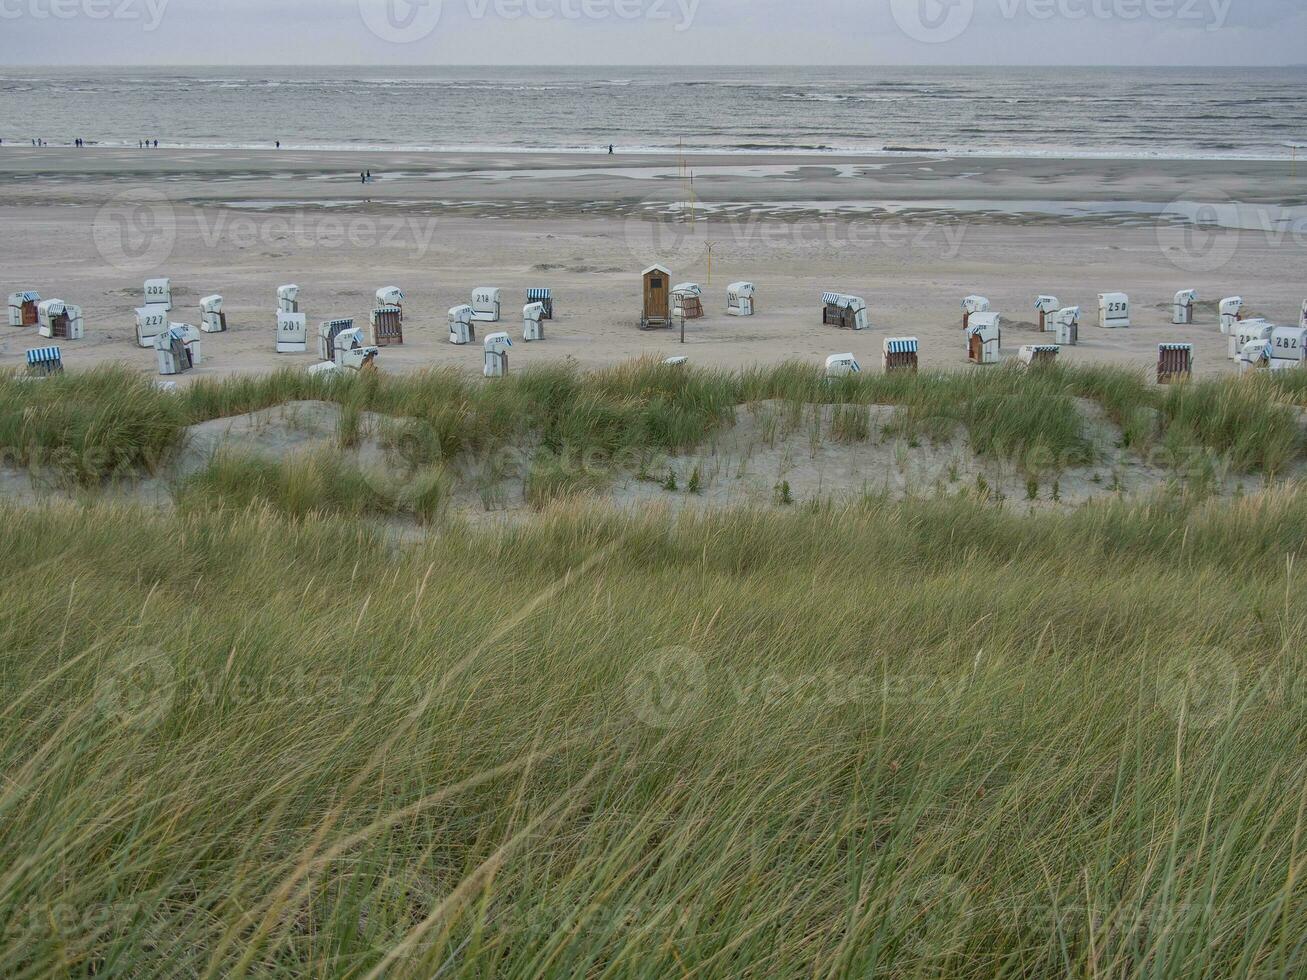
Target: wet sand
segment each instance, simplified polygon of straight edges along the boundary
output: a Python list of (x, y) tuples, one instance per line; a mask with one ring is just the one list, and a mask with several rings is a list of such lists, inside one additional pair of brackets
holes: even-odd
[[(404, 346), (384, 349), (379, 366), (397, 372), (445, 364), (479, 372), (481, 348), (448, 344), (445, 313), (481, 284), (503, 288), (504, 328), (516, 338), (509, 370), (567, 357), (591, 367), (646, 354), (687, 354), (695, 364), (729, 367), (853, 351), (873, 371), (885, 336), (918, 336), (925, 367), (962, 367), (960, 299), (981, 292), (1005, 318), (1004, 357), (1015, 357), (1020, 344), (1046, 340), (1034, 327), (1033, 297), (1044, 292), (1083, 309), (1080, 347), (1063, 349), (1067, 362), (1112, 362), (1151, 370), (1159, 341), (1193, 342), (1200, 375), (1232, 372), (1213, 306), (1223, 295), (1242, 294), (1250, 310), (1279, 322), (1296, 322), (1307, 287), (1301, 276), (1307, 254), (1307, 170), (1295, 177), (1288, 163), (749, 155), (674, 157), (638, 156), (139, 150), (0, 147), (0, 293), (30, 288), (84, 307), (88, 337), (61, 345), (70, 370), (118, 360), (154, 374), (154, 354), (134, 345), (132, 313), (146, 277), (171, 277), (177, 322), (198, 323), (198, 298), (222, 293), (230, 332), (205, 337), (203, 366), (181, 380), (312, 364), (317, 357), (272, 352), (276, 285), (297, 282), (310, 323), (351, 315), (364, 325), (377, 287), (396, 284), (406, 291)], [(687, 323), (684, 347), (676, 330), (639, 331), (641, 269), (656, 261), (704, 287), (705, 318)], [(826, 289), (865, 296), (873, 329), (856, 333), (821, 326), (819, 296)], [(542, 344), (522, 344), (520, 310), (530, 286), (552, 286), (557, 313)], [(1134, 328), (1107, 332), (1096, 325), (1097, 294), (1108, 290), (1131, 294)], [(758, 314), (750, 319), (725, 316), (725, 285), (739, 278), (758, 284)], [(25, 349), (44, 343), (32, 328), (0, 328), (0, 366), (20, 365)], [(1170, 326), (1170, 299), (1181, 288), (1197, 288), (1203, 301), (1194, 326)]]

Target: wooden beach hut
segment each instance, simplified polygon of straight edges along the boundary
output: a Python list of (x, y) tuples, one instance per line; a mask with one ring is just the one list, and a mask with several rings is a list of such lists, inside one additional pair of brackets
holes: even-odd
[(643, 303), (641, 319), (641, 329), (648, 329), (656, 327), (664, 327), (670, 325), (670, 295), (671, 289), (670, 272), (660, 265), (654, 264), (641, 273), (643, 281)]

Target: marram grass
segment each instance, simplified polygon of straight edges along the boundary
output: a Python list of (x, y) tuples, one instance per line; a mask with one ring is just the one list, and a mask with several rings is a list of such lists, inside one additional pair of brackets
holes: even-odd
[(1301, 600), (1307, 497), (1286, 490), (1226, 503), (1099, 504), (1066, 514), (1020, 517), (964, 499), (692, 516), (553, 507), (527, 524), (493, 530), (449, 529), (406, 547), (353, 516), (252, 509), (166, 514), (108, 507), (5, 510), (0, 535), (7, 587), (0, 608), (0, 924), (0, 976), (793, 977), (1293, 977), (1307, 972), (1305, 614)]
[(734, 373), (672, 366), (645, 359), (587, 373), (568, 365), (539, 366), (490, 383), (446, 369), (395, 377), (368, 371), (349, 378), (328, 378), (287, 370), (264, 376), (201, 380), (178, 393), (161, 392), (141, 375), (117, 367), (32, 382), (0, 374), (0, 459), (88, 484), (125, 472), (162, 469), (183, 441), (187, 425), (306, 399), (327, 399), (343, 405), (341, 443), (350, 444), (363, 411), (392, 416), (391, 435), (412, 467), (436, 466), (467, 452), (483, 452), (529, 440), (553, 453), (619, 454), (690, 449), (733, 421), (736, 406), (764, 400), (778, 400), (799, 410), (809, 404), (895, 405), (894, 429), (915, 438), (943, 439), (961, 429), (981, 456), (1014, 459), (1034, 475), (1094, 462), (1081, 399), (1096, 404), (1121, 428), (1123, 446), (1142, 453), (1163, 440), (1229, 456), (1240, 468), (1278, 474), (1302, 458), (1303, 440), (1299, 422), (1303, 385), (1296, 373), (1195, 382), (1164, 389), (1147, 386), (1139, 373), (1108, 367), (1057, 367), (1029, 372), (1012, 365), (982, 370), (887, 375), (873, 372), (828, 381), (813, 365), (792, 363)]

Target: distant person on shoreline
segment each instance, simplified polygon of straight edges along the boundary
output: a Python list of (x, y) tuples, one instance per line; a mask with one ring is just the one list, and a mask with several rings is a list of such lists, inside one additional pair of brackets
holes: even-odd
[(279, 150), (281, 145), (279, 140), (275, 141), (275, 148)]
[(610, 155), (614, 155), (614, 146), (613, 144), (609, 144), (608, 150), (608, 154)]
[(366, 170), (366, 182), (370, 184), (372, 177), (370, 170)]

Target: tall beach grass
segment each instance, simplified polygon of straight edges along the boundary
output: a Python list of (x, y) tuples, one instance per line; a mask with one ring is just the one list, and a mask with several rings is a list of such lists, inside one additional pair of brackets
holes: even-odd
[(0, 851), (0, 975), (25, 976), (485, 976), (1292, 977), (1307, 971), (1304, 853), (1307, 617), (1300, 602), (1307, 496), (1279, 492), (1222, 504), (1174, 498), (1152, 505), (1096, 504), (1068, 514), (1018, 517), (961, 499), (786, 511), (626, 515), (581, 507), (551, 509), (528, 524), (483, 531), (458, 526), (407, 547), (347, 513), (184, 509), (173, 515), (105, 507), (5, 510), (0, 533), (8, 585), (0, 611)]

